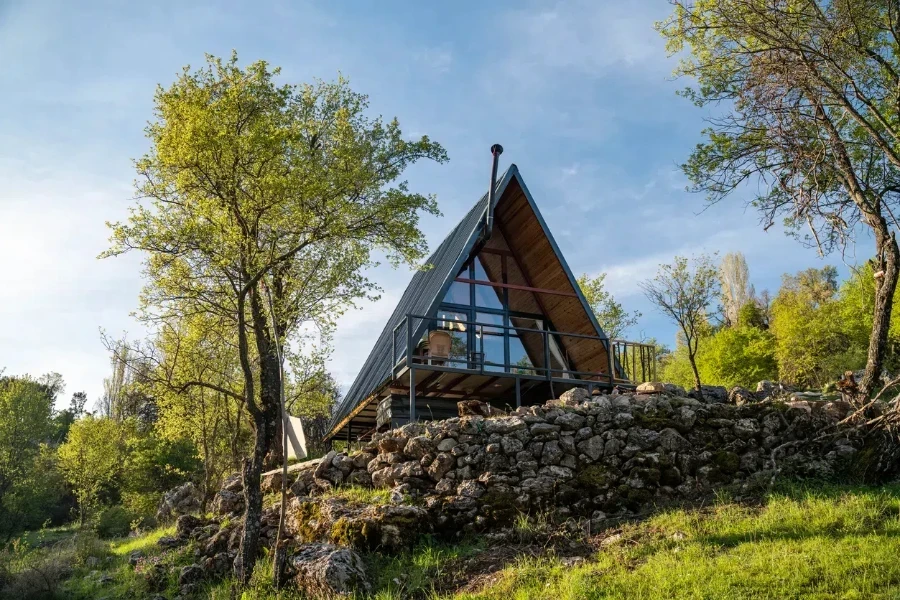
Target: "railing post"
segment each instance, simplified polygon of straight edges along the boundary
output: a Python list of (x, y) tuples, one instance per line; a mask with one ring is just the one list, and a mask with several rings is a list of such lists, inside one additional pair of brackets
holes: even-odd
[(396, 341), (397, 331), (399, 324), (392, 331), (390, 367), (390, 378), (393, 379), (395, 375), (395, 370), (397, 358), (396, 355)]
[(610, 382), (610, 387), (614, 387), (614, 380), (615, 376), (614, 371), (614, 367), (615, 361), (613, 355), (614, 350), (613, 347), (613, 341), (607, 337), (606, 343), (607, 345), (608, 371)]
[(549, 339), (549, 333), (545, 329), (543, 332), (544, 341), (544, 350), (545, 366), (547, 378), (548, 382), (552, 380), (552, 374), (550, 368), (550, 362)]
[(517, 409), (521, 407), (521, 396), (520, 379), (517, 374), (515, 377), (515, 384), (516, 406)]
[(409, 422), (416, 421), (415, 407), (416, 393), (415, 372), (412, 347), (413, 334), (411, 325), (412, 317), (408, 315), (407, 318), (407, 365), (409, 369), (410, 383), (409, 401), (410, 399)]
[[(478, 356), (480, 364), (480, 374), (484, 374), (485, 355), (484, 352), (484, 335), (483, 326), (480, 326), (479, 347), (479, 351)], [(475, 327), (479, 327), (477, 324)]]
[(414, 422), (416, 419), (416, 393), (415, 368), (410, 364), (410, 386), (409, 397), (410, 401), (409, 414), (409, 422)]

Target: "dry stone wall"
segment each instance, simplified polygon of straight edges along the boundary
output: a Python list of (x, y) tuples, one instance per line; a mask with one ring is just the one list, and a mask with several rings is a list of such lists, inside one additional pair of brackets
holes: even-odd
[[(486, 418), (476, 416), (412, 424), (377, 436), (357, 454), (331, 453), (294, 483), (295, 509), (320, 490), (348, 484), (394, 489), (397, 504), (409, 498), (427, 511), (436, 530), (462, 531), (504, 522), (520, 512), (544, 511), (591, 517), (596, 521), (643, 512), (654, 505), (701, 498), (722, 485), (747, 494), (769, 483), (777, 472), (797, 476), (830, 477), (851, 465), (860, 445), (849, 428), (836, 425), (852, 409), (846, 402), (770, 402), (729, 404), (716, 397), (712, 403), (673, 394), (625, 394), (589, 397), (583, 390), (572, 390), (567, 396), (540, 406), (524, 407), (509, 416)], [(819, 440), (823, 431), (836, 432)]]
[[(857, 470), (867, 451), (853, 426), (840, 423), (852, 410), (846, 402), (755, 400), (754, 395), (705, 393), (703, 402), (671, 386), (656, 394), (632, 393), (592, 397), (578, 388), (542, 406), (524, 407), (507, 416), (485, 418), (477, 416), (411, 424), (376, 436), (362, 450), (351, 454), (332, 452), (322, 459), (294, 465), (288, 475), (291, 498), (286, 519), (287, 533), (296, 550), (291, 563), (298, 587), (316, 594), (329, 585), (336, 589), (361, 585), (358, 560), (340, 548), (389, 551), (407, 547), (428, 531), (449, 536), (501, 527), (522, 513), (550, 512), (557, 521), (576, 517), (596, 530), (663, 505), (701, 499), (726, 486), (737, 496), (754, 494), (768, 485), (776, 474), (823, 478)], [(179, 517), (175, 537), (160, 539), (160, 545), (193, 544), (197, 562), (180, 575), (183, 592), (197, 588), (197, 579), (223, 575), (237, 556), (244, 496), (239, 477), (231, 477), (212, 503), (216, 518)], [(277, 503), (264, 511), (260, 542), (268, 548), (274, 543), (280, 507)], [(391, 490), (389, 494), (334, 494), (347, 485)], [(264, 494), (281, 490), (281, 471), (268, 474), (263, 481)]]

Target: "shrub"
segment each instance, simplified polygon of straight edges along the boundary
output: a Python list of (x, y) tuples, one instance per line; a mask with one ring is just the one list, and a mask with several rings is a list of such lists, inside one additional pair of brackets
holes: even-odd
[(107, 559), (111, 553), (108, 544), (100, 540), (94, 532), (86, 531), (82, 531), (75, 536), (73, 544), (74, 552), (74, 557), (73, 561), (76, 566), (89, 566), (89, 563), (99, 561), (101, 562)]
[(0, 553), (0, 598), (14, 600), (43, 600), (61, 597), (60, 592), (61, 583), (72, 574), (73, 551), (72, 543), (60, 542), (45, 549), (30, 548), (24, 541), (16, 540)]
[(96, 532), (101, 538), (106, 539), (116, 537), (123, 537), (128, 534), (131, 528), (132, 514), (121, 506), (115, 506), (104, 509), (98, 516), (94, 528)]

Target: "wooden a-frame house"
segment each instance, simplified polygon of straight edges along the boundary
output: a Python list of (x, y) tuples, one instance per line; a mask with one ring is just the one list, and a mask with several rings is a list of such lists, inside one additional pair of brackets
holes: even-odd
[(496, 163), (502, 148), (495, 146), (491, 190), (473, 206), (427, 261), (431, 268), (416, 272), (355, 380), (330, 422), (327, 438), (353, 440), (418, 419), (441, 419), (457, 415), (457, 401), (475, 398), (506, 409), (522, 405), (541, 403), (575, 386), (585, 387), (590, 393), (643, 380), (653, 373), (653, 347), (608, 338), (603, 332), (549, 230), (517, 167), (512, 165), (496, 179)]

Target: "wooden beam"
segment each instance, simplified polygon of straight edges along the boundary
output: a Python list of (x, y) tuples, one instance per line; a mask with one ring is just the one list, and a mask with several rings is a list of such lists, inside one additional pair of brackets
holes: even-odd
[[(533, 281), (524, 262), (513, 254), (512, 256), (515, 261), (527, 284), (531, 286)], [(540, 297), (541, 296), (535, 295), (535, 299), (545, 318), (545, 323), (550, 319), (550, 315)], [(506, 240), (510, 239), (507, 235), (505, 229), (497, 218), (495, 224), (498, 228)], [(571, 360), (568, 355), (570, 354), (564, 339), (560, 339), (559, 342), (566, 354), (567, 360)], [(578, 296), (575, 292), (567, 294), (560, 294), (578, 298)], [(549, 343), (549, 332), (544, 338), (545, 343)], [(550, 363), (544, 366), (550, 374)], [(577, 371), (577, 364), (575, 366)]]
[(482, 248), (479, 253), (493, 254), (503, 256), (512, 256), (512, 252), (510, 250), (500, 249)]
[(577, 297), (577, 293), (542, 288), (538, 288), (518, 285), (477, 280), (457, 277), (455, 280), (457, 282), (489, 286), (499, 288), (511, 289), (536, 293), (573, 297)]
[[(417, 399), (425, 401), (426, 400), (455, 399), (461, 399), (468, 396), (463, 392), (446, 392), (436, 396), (417, 395)], [(401, 394), (408, 394), (411, 389), (407, 386), (395, 386), (391, 388), (392, 393)], [(430, 392), (422, 392), (424, 394)]]
[(437, 393), (442, 395), (448, 393), (451, 389), (471, 375), (467, 374), (464, 374), (450, 380), (446, 385), (436, 390), (436, 394)]
[(429, 375), (424, 378), (421, 382), (417, 384), (417, 391), (420, 391), (424, 393), (427, 392), (427, 385), (444, 373), (440, 371), (434, 371)]
[[(449, 382), (442, 386), (435, 386), (421, 390), (421, 393), (426, 394), (435, 393), (441, 395), (447, 394), (452, 388), (465, 379), (476, 374), (463, 374), (453, 378)], [(410, 390), (409, 386), (399, 385), (392, 385), (389, 389), (389, 393), (408, 393)], [(443, 371), (438, 371), (435, 373), (443, 374)], [(417, 385), (417, 390), (420, 390), (419, 385)], [(460, 393), (456, 395), (462, 395), (461, 391)]]
[(496, 376), (489, 379), (483, 384), (472, 390), (466, 397), (470, 397), (475, 394), (476, 394), (486, 387), (487, 387), (495, 382), (501, 377)]

